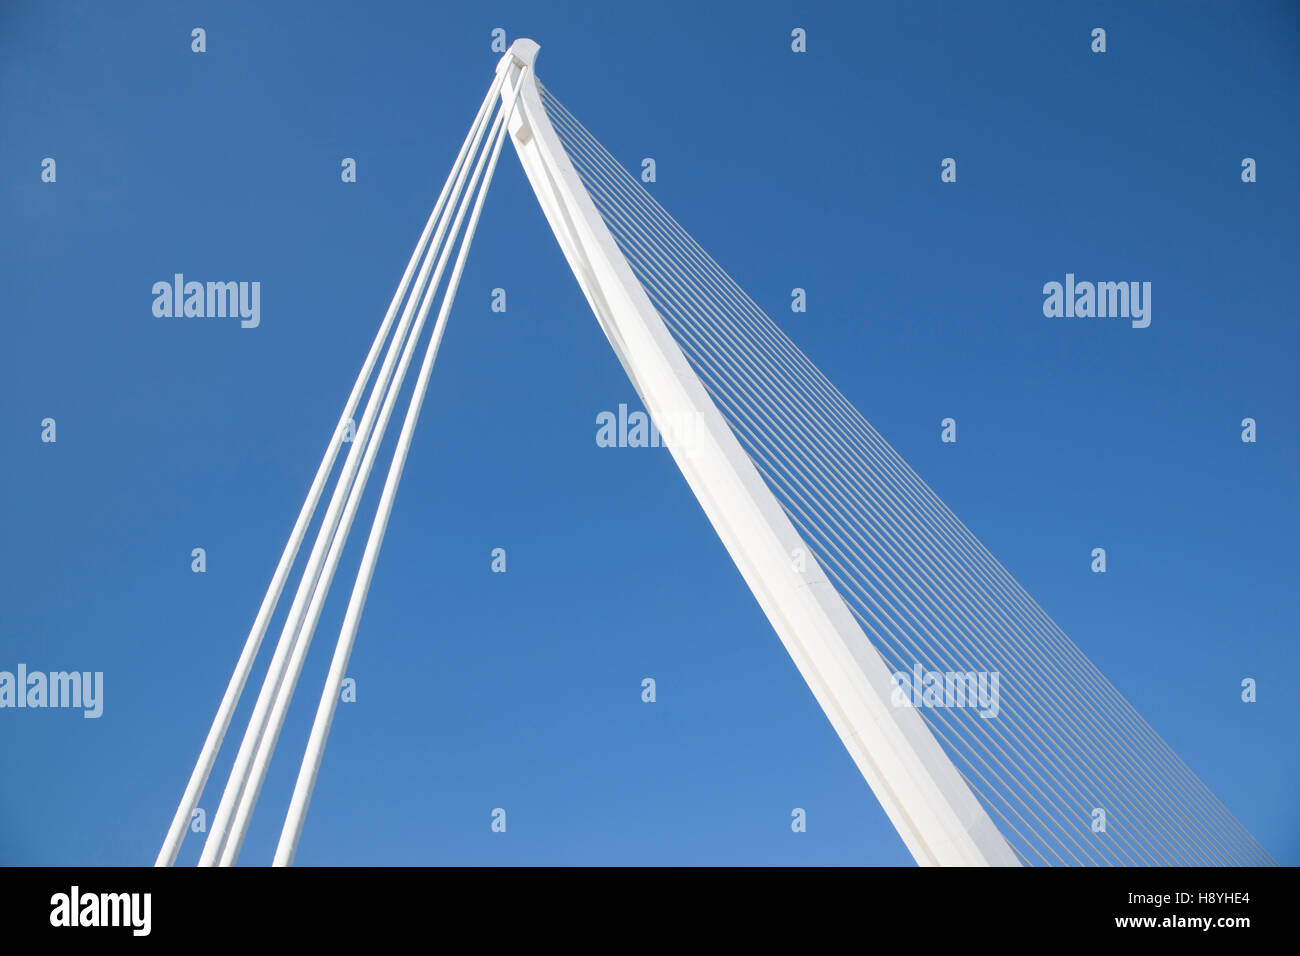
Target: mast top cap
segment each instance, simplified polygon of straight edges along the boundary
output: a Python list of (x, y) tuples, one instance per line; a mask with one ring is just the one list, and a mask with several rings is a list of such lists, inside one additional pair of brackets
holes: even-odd
[(527, 38), (519, 38), (513, 42), (498, 64), (497, 71), (501, 70), (513, 63), (517, 64), (521, 67), (532, 68), (540, 46), (534, 41)]

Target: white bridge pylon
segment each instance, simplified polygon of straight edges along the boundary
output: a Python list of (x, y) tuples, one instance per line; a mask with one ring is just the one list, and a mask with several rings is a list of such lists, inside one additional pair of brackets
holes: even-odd
[[(553, 129), (535, 84), (533, 66), (539, 47), (533, 40), (519, 39), (506, 54), (509, 75), (522, 77), (509, 131), (526, 174), (561, 247), (599, 323), (651, 417), (655, 422), (696, 422), (685, 441), (676, 429), (665, 432), (666, 444), (691, 489), (812, 692), (917, 862), (924, 865), (1019, 865), (1019, 860), (914, 708), (891, 706), (892, 674), (814, 558), (698, 378), (615, 241)], [(806, 556), (797, 571), (795, 555)]]
[[(535, 79), (536, 42), (520, 38), (502, 58), (349, 395), (226, 689), (156, 862), (174, 864), (275, 610), (368, 386), (370, 391), (329, 499), (200, 856), (199, 865), (233, 865), (237, 860), (322, 610), (380, 446), (439, 290), (443, 291), (347, 605), (273, 861), (279, 867), (294, 859), (371, 581), (426, 390), (503, 141), (511, 139), (538, 202), (596, 318), (696, 498), (816, 699), (910, 852), (920, 865), (1015, 866), (1025, 862), (1267, 862), (1267, 854), (856, 411), (677, 225)], [(948, 713), (899, 705), (893, 664), (932, 657), (960, 663), (978, 659), (1006, 665), (1018, 680), (998, 719), (964, 725)], [(1112, 839), (1095, 840), (1087, 825), (1098, 803), (1113, 808)]]

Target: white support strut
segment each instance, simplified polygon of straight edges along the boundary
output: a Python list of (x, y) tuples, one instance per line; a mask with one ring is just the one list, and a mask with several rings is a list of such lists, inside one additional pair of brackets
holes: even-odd
[[(372, 467), (452, 249), (453, 243), (476, 191), (480, 197), (486, 193), (486, 181), (480, 189), (480, 178), (489, 154), (485, 149), (478, 157), (459, 203), (449, 203), (443, 212), (448, 220), (454, 204), (456, 211), (445, 243), (438, 242), (447, 222), (442, 222), (418, 282), (424, 289), (423, 298), (412, 295), (407, 310), (414, 311), (418, 300), (419, 306), (403, 346), (395, 373), (390, 378), (377, 419), (368, 436), (359, 471), (353, 483), (298, 635), (294, 644), (265, 729), (259, 741), (248, 780), (235, 813), (221, 858), (221, 865), (233, 865), (238, 855), (302, 668), (306, 653), (341, 556)], [(488, 133), (487, 142), (494, 142), (503, 121), (499, 113)], [(427, 270), (433, 264), (435, 251), (437, 264), (430, 277)]]
[[(513, 107), (516, 83), (501, 85), (505, 72), (499, 65), (493, 89), (501, 88), (501, 104), (452, 229), (453, 236), (459, 232), (461, 220), (472, 196), (473, 205), (457, 253), (409, 404), (345, 615), (273, 861), (273, 866), (282, 867), (292, 864), (334, 716), (371, 581), (431, 374), (505, 136), (505, 125)], [(438, 284), (435, 278), (420, 308), (416, 330), (402, 358), (403, 375)], [(449, 243), (437, 268), (440, 274), (451, 247)], [(479, 174), (486, 160), (486, 168), (479, 186)], [(385, 421), (391, 405), (385, 404)]]
[[(676, 429), (665, 429), (666, 443), (686, 481), (817, 700), (913, 856), (922, 865), (1017, 865), (1021, 862), (915, 709), (891, 706), (891, 674), (724, 419), (634, 273), (579, 177), (550, 121), (533, 76), (537, 43), (519, 38), (504, 56), (510, 78), (500, 94), (518, 97), (508, 130), (527, 176), (561, 248), (598, 321), (652, 419), (658, 423), (695, 422), (688, 442)], [(803, 570), (796, 570), (792, 554), (808, 554)]]
[(341, 447), (346, 428), (351, 425), (354, 413), (420, 262), (453, 188), (453, 183), (470, 153), (475, 134), (483, 125), (498, 88), (494, 82), (483, 102), (417, 243), (335, 428), (253, 624), (156, 861), (155, 866), (165, 867), (173, 865), (225, 736), (284, 586)]

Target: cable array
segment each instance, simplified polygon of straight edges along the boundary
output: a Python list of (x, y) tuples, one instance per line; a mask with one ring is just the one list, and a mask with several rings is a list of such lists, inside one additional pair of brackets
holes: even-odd
[[(920, 704), (924, 720), (1023, 863), (1041, 865), (1199, 865), (1272, 863), (1266, 852), (1101, 673), (867, 421), (774, 323), (539, 81), (540, 93), (552, 126), (621, 252), (721, 413), (877, 651), (896, 675), (942, 676), (949, 698), (909, 698), (907, 679), (899, 679), (899, 694)], [(952, 705), (951, 692), (984, 691), (976, 706)]]

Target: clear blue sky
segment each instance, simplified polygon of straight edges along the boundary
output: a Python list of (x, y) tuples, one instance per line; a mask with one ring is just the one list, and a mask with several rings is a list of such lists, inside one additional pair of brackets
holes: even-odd
[[(849, 397), (1279, 860), (1300, 863), (1296, 707), (1300, 443), (1296, 435), (1300, 15), (1293, 4), (646, 4), (66, 3), (11, 2), (0, 13), (0, 449), (0, 669), (104, 671), (104, 714), (0, 709), (0, 863), (152, 863), (333, 422), (493, 68), (492, 28), (540, 42), (539, 77), (629, 169), (656, 158), (655, 194)], [(908, 856), (663, 449), (597, 448), (595, 415), (638, 401), (596, 325), (507, 146), (436, 370), (352, 660), (359, 700), (340, 707), (297, 861), (302, 864), (907, 863)], [(340, 587), (328, 607), (241, 859), (268, 863), (347, 596)], [(261, 281), (261, 325), (154, 317), (151, 286), (178, 271), (193, 279)], [(1043, 317), (1043, 283), (1078, 278), (1152, 282), (1153, 324)], [(940, 444), (939, 421), (957, 418), (958, 444)], [(1090, 550), (1107, 548), (1108, 573), (1089, 573)], [(808, 289), (808, 313), (790, 313), (792, 287)], [(1259, 680), (1258, 703), (1239, 702), (1242, 678)], [(958, 182), (939, 183), (942, 158), (958, 159)], [(492, 548), (507, 548), (508, 573), (489, 572)], [(1240, 442), (1241, 418), (1258, 420), (1258, 443)], [(507, 834), (489, 832), (492, 808), (508, 810)], [(1089, 52), (1091, 28), (1107, 29), (1107, 53)], [(358, 183), (340, 182), (341, 158), (357, 159)], [(792, 28), (807, 29), (808, 53), (790, 53)], [(1257, 159), (1258, 183), (1241, 183), (1241, 158)], [(191, 28), (207, 29), (207, 53), (190, 52)], [(641, 678), (657, 679), (658, 702), (641, 703)], [(507, 289), (508, 312), (489, 311), (492, 288)], [(192, 548), (206, 548), (207, 573), (190, 572)], [(196, 860), (202, 836), (189, 835), (179, 862)], [(57, 160), (57, 183), (40, 182), (42, 158)], [(808, 832), (790, 832), (793, 807), (807, 810)], [(57, 443), (40, 442), (43, 418), (57, 420)]]

